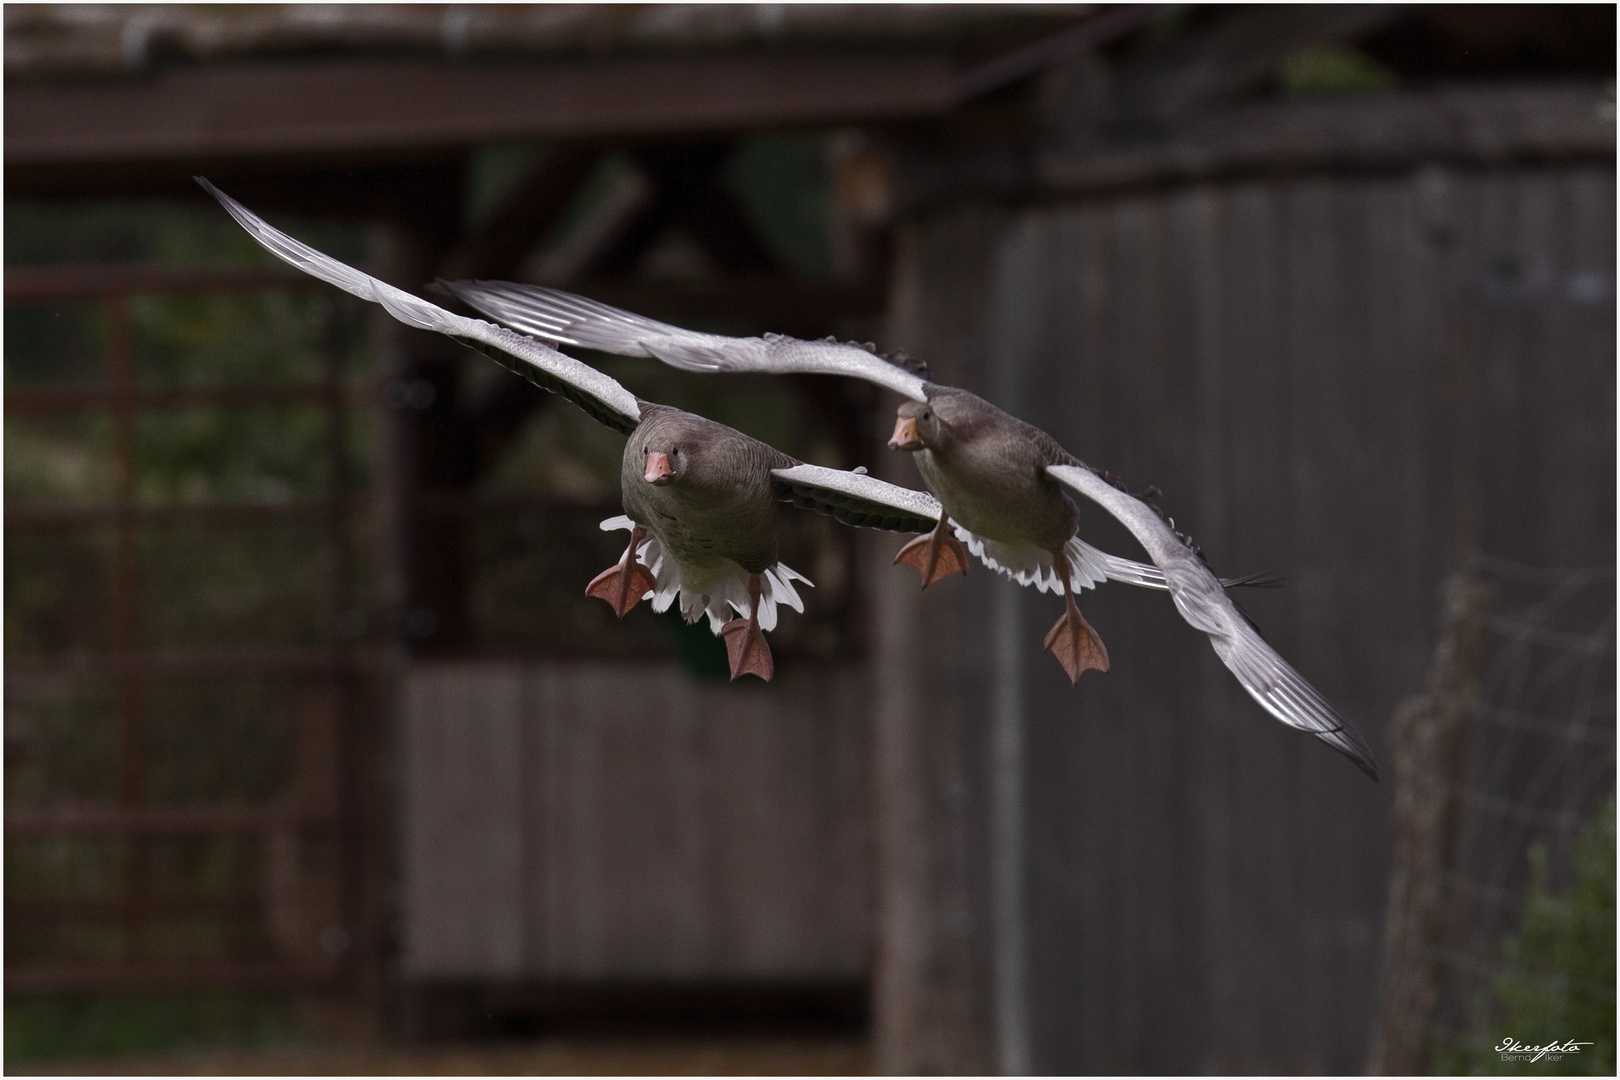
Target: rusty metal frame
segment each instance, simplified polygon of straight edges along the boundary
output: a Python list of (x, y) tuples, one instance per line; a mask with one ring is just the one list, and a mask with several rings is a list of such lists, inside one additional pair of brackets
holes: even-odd
[[(11, 686), (39, 681), (101, 679), (113, 681), (118, 733), (118, 804), (6, 809), (6, 837), (99, 835), (125, 838), (122, 895), (110, 903), (45, 911), (40, 903), (7, 904), (7, 921), (39, 922), (91, 911), (124, 927), (126, 958), (122, 963), (61, 963), (6, 967), (5, 986), (18, 991), (252, 987), (314, 988), (338, 986), (354, 972), (354, 948), (332, 963), (225, 961), (196, 964), (137, 963), (126, 957), (139, 925), (156, 912), (195, 907), (224, 910), (242, 905), (243, 896), (168, 903), (146, 895), (141, 838), (150, 836), (315, 833), (337, 836), (340, 917), (350, 942), (361, 941), (356, 727), (365, 704), (361, 686), (377, 665), (373, 651), (335, 635), (332, 644), (310, 648), (146, 651), (141, 644), (136, 526), (164, 520), (248, 520), (320, 516), (332, 553), (325, 593), (333, 615), (340, 615), (355, 599), (356, 569), (348, 535), (350, 522), (369, 505), (348, 492), (346, 409), (368, 398), (370, 387), (352, 388), (343, 381), (341, 309), (330, 309), (320, 382), (188, 388), (151, 388), (138, 385), (127, 309), (131, 295), (319, 288), (308, 276), (285, 271), (184, 271), (110, 265), (7, 269), (6, 304), (88, 303), (99, 306), (107, 323), (106, 378), (99, 383), (7, 389), (6, 412), (39, 415), (106, 407), (113, 423), (114, 493), (106, 503), (7, 507), (5, 528), (108, 523), (114, 528), (113, 648), (105, 655), (58, 660), (6, 658), (6, 678)], [(159, 676), (285, 674), (320, 679), (334, 684), (337, 806), (325, 809), (303, 808), (290, 801), (259, 805), (154, 806), (144, 805), (141, 707), (144, 683)], [(288, 404), (325, 406), (330, 493), (325, 497), (276, 503), (202, 503), (144, 507), (135, 504), (134, 423), (139, 412), (195, 404), (240, 407)]]

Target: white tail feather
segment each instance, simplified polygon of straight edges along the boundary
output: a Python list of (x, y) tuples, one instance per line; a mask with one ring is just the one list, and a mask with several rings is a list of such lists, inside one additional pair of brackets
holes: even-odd
[[(657, 537), (649, 533), (643, 537), (636, 556), (651, 572), (658, 586), (641, 597), (652, 601), (653, 610), (663, 613), (679, 599), (682, 616), (690, 624), (706, 613), (712, 632), (717, 635), (730, 617), (729, 608), (744, 619), (749, 615), (749, 572), (731, 562), (719, 573), (699, 574), (682, 567), (669, 557)], [(813, 587), (809, 579), (779, 561), (762, 574), (758, 622), (762, 630), (769, 631), (776, 627), (778, 603), (803, 613), (803, 601), (791, 582), (798, 581)], [(601, 521), (600, 528), (605, 531), (633, 530), (637, 525), (625, 515)]]
[[(981, 537), (953, 522), (956, 537), (989, 568), (1011, 577), (1021, 585), (1033, 584), (1042, 592), (1062, 593), (1062, 584), (1052, 554), (1033, 545), (1010, 544)], [(1107, 579), (1101, 560), (1108, 557), (1076, 536), (1067, 541), (1065, 551), (1070, 571), (1070, 589), (1075, 592), (1094, 587)]]

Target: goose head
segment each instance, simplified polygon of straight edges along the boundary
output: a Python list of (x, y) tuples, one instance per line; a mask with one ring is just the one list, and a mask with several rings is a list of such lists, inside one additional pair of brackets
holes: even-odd
[(735, 488), (745, 468), (738, 462), (734, 444), (739, 437), (728, 438), (729, 430), (691, 416), (668, 416), (649, 426), (640, 448), (642, 453), (642, 479), (651, 486), (660, 487), (672, 486), (692, 494), (702, 491), (723, 491)]
[(691, 475), (696, 448), (690, 444), (684, 445), (677, 441), (670, 441), (659, 448), (649, 445), (645, 450), (643, 479), (650, 485), (663, 487), (686, 479)]
[(947, 426), (931, 403), (927, 402), (908, 401), (901, 404), (897, 411), (897, 420), (894, 432), (888, 444), (891, 449), (912, 452), (925, 449), (940, 449), (948, 438)]

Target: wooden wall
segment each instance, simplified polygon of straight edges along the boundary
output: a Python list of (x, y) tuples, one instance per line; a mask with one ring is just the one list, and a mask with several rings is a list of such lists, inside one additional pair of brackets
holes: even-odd
[[(1615, 508), (1615, 178), (1612, 164), (1473, 168), (1426, 165), (1386, 173), (1184, 185), (1145, 193), (1063, 197), (1017, 207), (935, 209), (904, 232), (889, 343), (931, 360), (937, 378), (987, 394), (1137, 489), (1159, 485), (1164, 505), (1222, 573), (1280, 570), (1287, 587), (1238, 597), (1277, 648), (1358, 724), (1380, 754), (1385, 717), (1420, 684), (1436, 628), (1438, 581), (1472, 549), (1546, 566), (1613, 562)], [(979, 568), (918, 595), (910, 574), (879, 578), (878, 712), (874, 714), (879, 852), (878, 875), (876, 1017), (880, 1066), (895, 1071), (986, 1071), (1006, 1056), (993, 999), (994, 911), (989, 898), (990, 688), (998, 678), (1022, 686), (1026, 1034), (1037, 1072), (1355, 1072), (1364, 1062), (1377, 1000), (1376, 964), (1388, 858), (1387, 793), (1317, 741), (1282, 727), (1255, 706), (1164, 596), (1108, 584), (1082, 606), (1109, 647), (1114, 669), (1073, 688), (1039, 643), (1061, 604), (1029, 592), (1016, 611), (1025, 647), (996, 671), (994, 590), (1014, 587)], [(1139, 552), (1127, 535), (1094, 510), (1082, 512), (1089, 538), (1123, 555)], [(912, 465), (887, 462), (888, 477), (916, 484)], [(929, 857), (902, 857), (925, 836)]]
[[(1264, 716), (1162, 595), (1107, 585), (1082, 605), (1110, 648), (1114, 669), (1072, 688), (1039, 642), (1061, 607), (979, 568), (920, 593), (912, 571), (887, 568), (899, 537), (862, 534), (873, 619), (871, 668), (786, 671), (771, 688), (694, 683), (671, 667), (443, 662), (414, 667), (405, 693), (405, 972), (415, 982), (872, 979), (877, 1067), (887, 1072), (992, 1072), (1019, 1043), (1040, 1072), (1357, 1072), (1370, 1040), (1388, 851), (1386, 792), (1324, 746)], [(1240, 596), (1270, 639), (1382, 749), (1384, 717), (1419, 685), (1433, 643), (1439, 579), (1475, 548), (1534, 564), (1607, 563), (1614, 554), (1614, 174), (1610, 165), (1469, 169), (1433, 165), (1375, 175), (1281, 178), (932, 210), (902, 230), (888, 343), (928, 358), (939, 378), (992, 396), (1139, 489), (1151, 484), (1221, 572), (1282, 571), (1287, 588)], [(997, 726), (1012, 718), (1022, 739), (1021, 1002), (1010, 1013), (994, 944), (1007, 919), (994, 893)], [(1089, 538), (1125, 555), (1135, 544), (1099, 512), (1084, 514)], [(909, 460), (885, 454), (874, 471), (916, 485)]]
[(787, 670), (769, 687), (696, 680), (672, 666), (613, 663), (446, 663), (418, 664), (407, 676), (404, 695), (404, 962), (407, 979), (418, 982), (812, 982), (862, 979), (870, 966), (865, 694), (862, 673), (845, 668)]

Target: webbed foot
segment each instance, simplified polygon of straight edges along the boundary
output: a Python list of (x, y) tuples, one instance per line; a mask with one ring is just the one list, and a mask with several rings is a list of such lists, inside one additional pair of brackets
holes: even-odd
[(649, 568), (638, 561), (636, 551), (646, 533), (638, 526), (633, 530), (630, 544), (621, 562), (597, 575), (587, 586), (586, 595), (607, 601), (621, 620), (648, 592), (656, 590), (657, 583)]
[(771, 681), (774, 673), (773, 657), (763, 633), (753, 618), (745, 619), (739, 618), (730, 621), (723, 625), (720, 632), (726, 644), (730, 665), (732, 682), (744, 674), (752, 674), (767, 682)]
[(1106, 673), (1109, 669), (1109, 661), (1106, 649), (1100, 638), (1081, 615), (1078, 609), (1071, 601), (1067, 606), (1065, 613), (1046, 636), (1044, 645), (1058, 660), (1071, 680), (1071, 684), (1077, 684), (1081, 675), (1090, 668)]
[(921, 575), (923, 589), (946, 576), (967, 573), (968, 555), (961, 542), (947, 531), (946, 521), (942, 519), (940, 525), (929, 534), (916, 537), (910, 541), (898, 552), (894, 561), (896, 565), (904, 563), (916, 567)]

